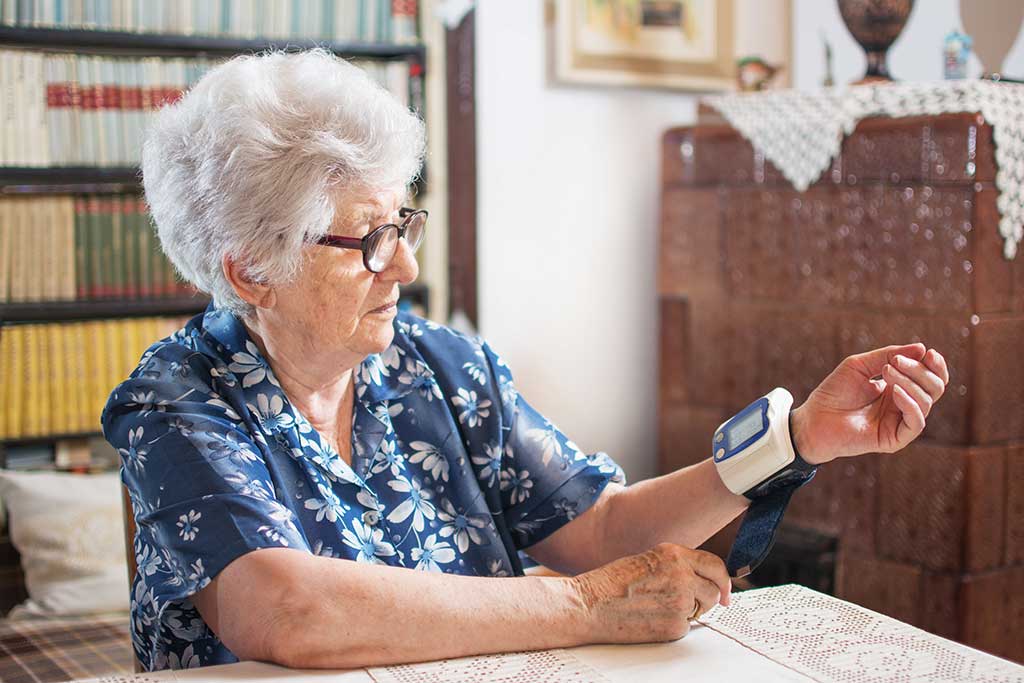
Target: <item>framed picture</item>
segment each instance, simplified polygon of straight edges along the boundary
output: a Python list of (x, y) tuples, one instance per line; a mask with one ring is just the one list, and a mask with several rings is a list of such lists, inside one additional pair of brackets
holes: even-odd
[(782, 68), (782, 80), (788, 81), (787, 69), (790, 55), (790, 0), (551, 0), (554, 4), (553, 56), (555, 81), (566, 83), (632, 86), (702, 91), (735, 90), (738, 57), (760, 55)]

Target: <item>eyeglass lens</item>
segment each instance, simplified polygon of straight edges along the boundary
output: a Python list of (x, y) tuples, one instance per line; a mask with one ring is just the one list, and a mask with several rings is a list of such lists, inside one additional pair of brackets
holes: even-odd
[[(386, 229), (378, 231), (371, 239), (368, 245), (368, 255), (367, 260), (370, 267), (374, 272), (379, 272), (385, 269), (393, 258), (397, 250), (400, 229), (396, 226), (391, 226)], [(406, 227), (405, 239), (411, 251), (415, 253), (420, 245), (423, 236), (426, 216), (420, 212), (411, 217)]]

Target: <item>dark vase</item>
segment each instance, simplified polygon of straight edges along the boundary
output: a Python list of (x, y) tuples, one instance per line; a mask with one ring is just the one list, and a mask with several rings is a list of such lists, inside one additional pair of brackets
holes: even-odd
[(838, 5), (843, 21), (854, 38), (865, 50), (867, 58), (867, 70), (864, 77), (860, 82), (884, 80), (892, 80), (887, 67), (886, 60), (887, 51), (899, 36), (907, 21), (914, 4), (914, 0), (838, 0)]

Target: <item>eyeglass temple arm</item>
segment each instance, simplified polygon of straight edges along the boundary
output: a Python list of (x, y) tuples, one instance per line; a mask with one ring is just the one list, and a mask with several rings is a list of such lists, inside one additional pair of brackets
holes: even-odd
[(362, 249), (362, 238), (357, 238), (333, 235), (325, 235), (317, 240), (317, 244), (332, 246), (338, 246), (347, 248)]

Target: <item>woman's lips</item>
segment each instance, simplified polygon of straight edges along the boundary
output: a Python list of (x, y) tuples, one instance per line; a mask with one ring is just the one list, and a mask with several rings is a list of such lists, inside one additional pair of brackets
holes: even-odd
[(394, 300), (380, 307), (371, 310), (370, 313), (383, 313), (388, 312), (396, 306), (398, 300)]

